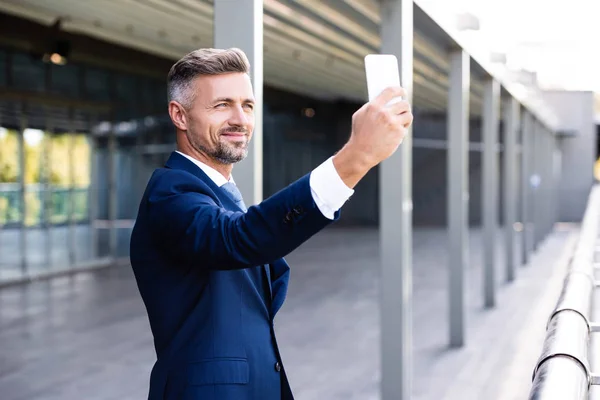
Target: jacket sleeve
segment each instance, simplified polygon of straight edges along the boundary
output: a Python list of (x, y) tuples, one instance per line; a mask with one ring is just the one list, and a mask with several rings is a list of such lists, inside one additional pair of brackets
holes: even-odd
[[(206, 266), (211, 269), (238, 269), (270, 263), (288, 254), (316, 233), (332, 222), (322, 214), (312, 198), (309, 181), (310, 173), (297, 181), (255, 206), (251, 206), (246, 213), (228, 211), (219, 206), (208, 193), (209, 189), (200, 181), (190, 180), (184, 172), (170, 170), (157, 177), (150, 189), (146, 204), (146, 211), (152, 235), (168, 248), (175, 256)], [(333, 221), (340, 217), (337, 212)]]

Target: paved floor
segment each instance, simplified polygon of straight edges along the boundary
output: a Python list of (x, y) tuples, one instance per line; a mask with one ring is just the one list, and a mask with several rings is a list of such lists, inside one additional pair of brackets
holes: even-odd
[[(110, 269), (0, 290), (0, 396), (1, 400), (142, 399), (147, 393), (148, 376), (154, 357), (147, 319), (129, 268)], [(447, 290), (446, 235), (442, 229), (416, 229), (414, 236), (414, 287), (413, 396), (414, 400), (465, 399), (508, 400), (526, 398), (530, 386), (532, 369), (541, 349), (546, 318), (556, 303), (566, 268), (563, 254), (577, 229), (569, 227), (550, 235), (528, 266), (519, 267), (516, 283), (503, 284), (502, 256), (498, 256), (498, 308), (486, 311), (481, 308), (481, 236), (477, 230), (471, 230), (470, 263), (467, 274), (467, 345), (458, 351), (447, 348)], [(340, 230), (330, 229), (316, 236), (287, 258), (293, 268), (288, 298), (275, 323), (284, 362), (298, 400), (335, 399), (379, 399), (379, 361), (378, 254), (377, 231), (368, 229)]]

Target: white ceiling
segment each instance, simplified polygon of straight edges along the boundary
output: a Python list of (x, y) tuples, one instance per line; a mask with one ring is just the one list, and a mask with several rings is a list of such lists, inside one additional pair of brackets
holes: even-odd
[[(367, 98), (363, 59), (366, 54), (377, 52), (380, 46), (379, 29), (379, 10), (376, 0), (264, 0), (264, 80), (266, 84), (321, 98), (341, 98), (363, 101)], [(63, 17), (63, 30), (83, 34), (175, 60), (195, 48), (213, 46), (213, 8), (211, 0), (97, 0), (93, 1), (73, 0), (0, 0), (0, 10), (49, 25)], [(416, 21), (414, 40), (414, 82), (413, 101), (416, 108), (445, 112), (447, 104), (448, 72), (449, 64), (447, 51), (423, 32), (432, 26), (420, 26)], [(482, 97), (482, 84), (472, 77), (471, 85), (470, 109), (473, 114), (480, 114)], [(429, 0), (420, 0), (414, 7), (420, 11), (419, 4)]]
[[(600, 13), (600, 0), (571, 0), (567, 2), (560, 0), (415, 0), (439, 23), (462, 38), (469, 51), (488, 58), (491, 52), (500, 52), (507, 55), (507, 70), (526, 70), (536, 73), (539, 85), (546, 89), (589, 90), (600, 91), (600, 52), (592, 50), (597, 47), (597, 39), (599, 31), (598, 20)], [(479, 31), (457, 32), (455, 24), (456, 16), (464, 11), (476, 16), (480, 22)]]
[[(366, 99), (363, 59), (366, 54), (376, 52), (380, 45), (378, 30), (379, 11), (375, 0), (264, 0), (264, 58), (265, 83), (297, 92), (323, 98), (338, 97), (360, 101)], [(213, 6), (209, 0), (110, 0), (84, 1), (59, 0), (0, 0), (0, 10), (50, 25), (59, 17), (64, 18), (63, 29), (75, 33), (80, 33), (154, 54), (175, 59), (196, 48), (213, 45)], [(445, 54), (417, 34), (415, 38), (415, 65), (414, 102), (416, 106), (425, 109), (446, 110), (448, 60)], [(481, 96), (473, 96), (472, 109), (475, 113), (480, 108)]]

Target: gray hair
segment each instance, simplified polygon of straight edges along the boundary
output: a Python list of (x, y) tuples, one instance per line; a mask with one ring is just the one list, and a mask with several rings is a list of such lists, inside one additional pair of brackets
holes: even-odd
[(185, 107), (190, 107), (194, 100), (194, 94), (192, 90), (192, 82), (197, 76), (204, 75), (217, 75), (229, 73), (249, 73), (250, 68), (250, 64), (247, 57), (243, 51), (237, 48), (223, 49), (204, 48), (190, 52), (174, 64), (170, 70), (167, 77), (168, 101), (177, 101)]

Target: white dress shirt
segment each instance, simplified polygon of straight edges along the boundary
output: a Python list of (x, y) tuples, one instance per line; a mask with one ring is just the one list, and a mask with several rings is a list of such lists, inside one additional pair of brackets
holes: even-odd
[[(353, 194), (354, 190), (346, 186), (337, 172), (333, 163), (333, 157), (331, 157), (312, 171), (309, 181), (312, 197), (322, 214), (329, 219), (333, 219), (335, 214)], [(211, 167), (187, 155), (177, 151), (177, 152), (191, 161), (201, 169), (216, 185), (220, 187), (229, 181), (220, 173)], [(230, 182), (234, 183), (232, 176)]]

